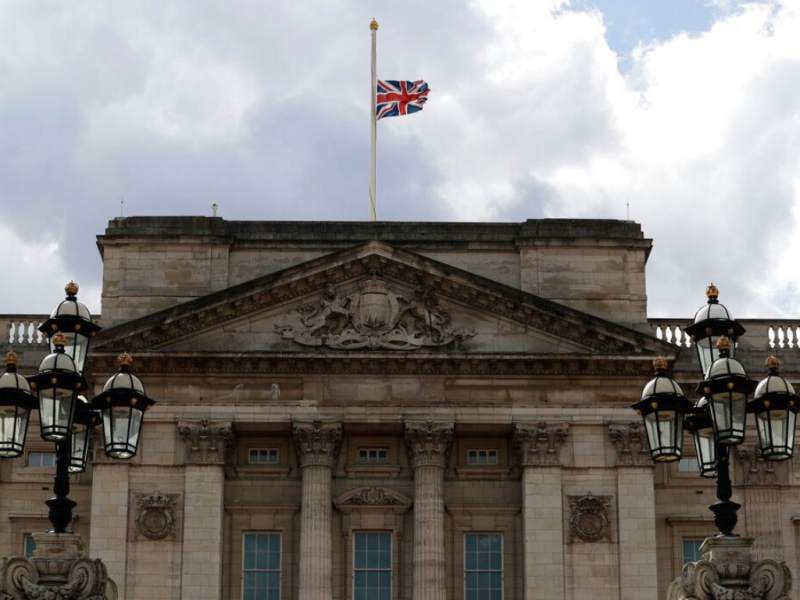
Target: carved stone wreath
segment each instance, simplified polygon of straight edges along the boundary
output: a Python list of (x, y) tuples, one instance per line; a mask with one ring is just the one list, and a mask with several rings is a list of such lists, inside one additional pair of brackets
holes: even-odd
[(162, 540), (174, 534), (176, 521), (175, 510), (177, 495), (151, 494), (153, 495), (140, 495), (136, 498), (139, 510), (136, 520), (136, 528), (138, 533), (151, 540)]
[(576, 538), (582, 541), (591, 543), (600, 541), (604, 539), (610, 540), (610, 524), (608, 513), (611, 496), (593, 496), (591, 493), (583, 496), (568, 496), (571, 513), (569, 523), (570, 539), (572, 543)]
[(476, 335), (473, 330), (456, 329), (452, 327), (450, 314), (439, 306), (437, 296), (431, 288), (419, 285), (409, 298), (389, 289), (385, 281), (374, 276), (368, 280), (363, 281), (355, 293), (344, 295), (330, 283), (326, 286), (316, 304), (306, 304), (291, 312), (287, 321), (274, 327), (282, 337), (302, 345), (316, 347), (323, 346), (334, 349), (413, 350), (425, 347), (441, 347), (468, 339)]

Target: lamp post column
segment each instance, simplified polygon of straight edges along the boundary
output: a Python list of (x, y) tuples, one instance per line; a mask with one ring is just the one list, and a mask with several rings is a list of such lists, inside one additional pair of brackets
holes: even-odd
[(417, 422), (406, 422), (406, 443), (413, 467), (415, 484), (414, 507), (413, 570), (413, 600), (446, 600), (446, 591), (444, 520), (444, 473), (452, 444), (453, 424), (427, 421)]
[(333, 595), (332, 584), (333, 571), (332, 548), (332, 499), (331, 484), (332, 474), (341, 444), (341, 423), (293, 422), (293, 433), (302, 473), (299, 585), (299, 600), (332, 600)]

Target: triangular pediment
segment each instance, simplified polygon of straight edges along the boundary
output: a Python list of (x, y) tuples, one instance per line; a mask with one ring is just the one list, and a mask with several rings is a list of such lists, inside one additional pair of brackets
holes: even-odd
[(674, 354), (673, 348), (656, 338), (405, 250), (401, 250), (381, 242), (371, 242), (295, 266), (103, 331), (94, 346), (98, 351), (235, 352), (423, 352), (559, 354)]

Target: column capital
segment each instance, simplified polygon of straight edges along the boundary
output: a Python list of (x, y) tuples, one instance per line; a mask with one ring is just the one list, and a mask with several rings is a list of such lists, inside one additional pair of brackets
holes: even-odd
[(337, 422), (324, 422), (316, 419), (315, 421), (293, 421), (292, 427), (294, 441), (298, 455), (298, 461), (301, 467), (314, 466), (325, 466), (333, 469), (341, 447), (342, 435), (342, 424)]
[(452, 422), (439, 422), (427, 420), (429, 421), (405, 421), (405, 439), (408, 453), (414, 467), (429, 466), (446, 467), (452, 445), (454, 426)]
[(204, 419), (188, 421), (176, 421), (176, 427), (177, 431), (185, 446), (185, 460), (186, 464), (224, 465), (229, 450), (234, 446), (235, 438), (231, 422), (227, 421), (211, 421)]
[(646, 433), (643, 426), (640, 422), (636, 422), (609, 424), (608, 428), (610, 438), (616, 449), (618, 466), (633, 466), (652, 467)]
[(534, 424), (520, 423), (515, 424), (514, 435), (514, 445), (519, 453), (520, 463), (523, 467), (532, 466), (556, 466), (560, 464), (559, 456), (560, 450), (569, 435), (569, 424), (562, 422), (550, 423), (540, 422)]

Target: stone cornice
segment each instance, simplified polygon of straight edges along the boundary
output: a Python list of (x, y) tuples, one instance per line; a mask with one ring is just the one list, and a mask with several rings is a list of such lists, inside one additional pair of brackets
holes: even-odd
[(452, 422), (422, 421), (405, 421), (405, 438), (408, 454), (414, 468), (431, 466), (446, 468), (452, 445), (454, 427)]
[[(478, 376), (543, 377), (567, 377), (596, 376), (629, 379), (642, 378), (642, 383), (653, 375), (650, 357), (578, 355), (570, 354), (476, 354), (441, 352), (341, 352), (225, 353), (148, 352), (136, 354), (136, 372), (142, 375), (251, 375), (356, 374)], [(87, 370), (99, 378), (117, 370), (117, 353), (96, 352), (89, 355), (90, 364)]]
[(221, 325), (231, 320), (321, 291), (328, 284), (336, 285), (379, 273), (381, 278), (415, 287), (421, 285), (429, 287), (439, 297), (463, 304), (486, 313), (509, 319), (581, 346), (594, 353), (615, 354), (659, 353), (674, 357), (676, 352), (673, 346), (654, 337), (428, 258), (378, 242), (371, 242), (360, 246), (325, 256), (106, 330), (99, 335), (93, 347), (97, 350), (122, 350), (137, 351), (153, 349)]
[(556, 466), (560, 465), (559, 456), (560, 450), (568, 436), (569, 424), (565, 423), (550, 423), (540, 422), (535, 424), (528, 424), (516, 423), (514, 434), (514, 445), (519, 453), (520, 463), (523, 467), (534, 466)]
[(318, 421), (294, 421), (292, 427), (294, 441), (298, 455), (298, 461), (302, 467), (315, 466), (324, 466), (333, 469), (340, 450), (342, 437), (342, 424)]

